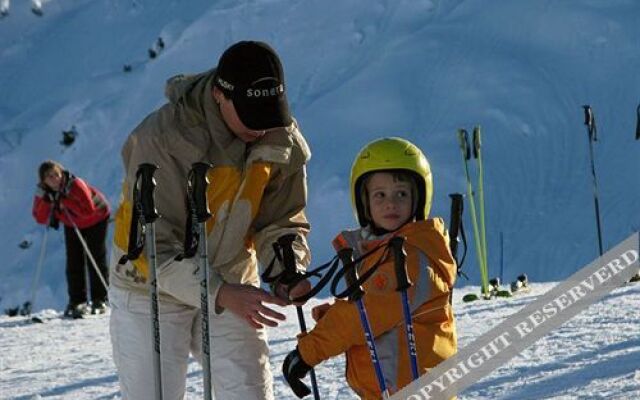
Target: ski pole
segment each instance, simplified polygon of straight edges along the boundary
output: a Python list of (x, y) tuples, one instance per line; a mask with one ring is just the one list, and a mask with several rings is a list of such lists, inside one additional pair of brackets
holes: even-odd
[(394, 256), (394, 262), (397, 285), (396, 291), (399, 291), (401, 295), (406, 336), (411, 369), (413, 380), (418, 379), (419, 375), (416, 344), (415, 339), (415, 334), (408, 296), (407, 289), (412, 286), (407, 270), (406, 263), (406, 253), (404, 249), (404, 244), (405, 238), (397, 236), (390, 240), (389, 244), (392, 249)]
[(63, 209), (68, 219), (71, 223), (78, 238), (82, 245), (86, 255), (89, 259), (96, 273), (105, 289), (108, 291), (108, 283), (99, 269), (95, 260), (91, 252), (78, 227), (69, 213), (64, 207)]
[[(288, 234), (280, 237), (277, 242), (282, 250), (282, 259), (284, 270), (284, 277), (287, 277), (281, 282), (284, 284), (292, 283), (294, 278), (298, 273), (296, 265), (295, 256), (292, 245), (295, 240), (296, 236), (295, 234)], [(314, 398), (316, 400), (320, 399), (315, 370), (312, 368), (309, 372)], [(305, 334), (307, 331), (303, 310), (301, 305), (296, 306), (297, 315), (301, 333)]]
[[(47, 240), (48, 236), (49, 226), (47, 225), (45, 229), (36, 271), (33, 282), (32, 283), (30, 300), (25, 304), (23, 306), (23, 315), (31, 315), (32, 310), (35, 303), (37, 293), (37, 289), (40, 277), (46, 251)], [(43, 322), (39, 318), (33, 317), (34, 322)]]
[(487, 251), (486, 234), (485, 215), (484, 198), (483, 181), (484, 179), (481, 146), (481, 131), (480, 126), (475, 126), (473, 132), (474, 156), (477, 160), (478, 166), (478, 197), (480, 216), (480, 233), (483, 261), (483, 268), (486, 276), (488, 277), (488, 260)]
[(602, 240), (600, 216), (597, 183), (594, 156), (593, 143), (597, 141), (597, 130), (593, 111), (589, 105), (584, 105), (585, 124), (587, 127), (589, 142), (591, 169), (593, 181), (594, 200), (596, 217), (597, 233), (598, 237), (599, 253), (601, 257), (603, 254), (603, 247)]
[(503, 274), (504, 270), (504, 240), (503, 233), (501, 230), (500, 235), (500, 280), (504, 282)]
[(154, 363), (155, 397), (156, 400), (162, 400), (163, 396), (160, 348), (160, 334), (157, 274), (157, 258), (155, 238), (155, 220), (160, 217), (155, 207), (154, 200), (154, 191), (156, 184), (153, 174), (159, 168), (155, 165), (147, 163), (141, 163), (136, 174), (136, 190), (134, 192), (134, 207), (138, 207), (145, 232), (145, 241), (146, 253), (149, 264), (149, 288), (151, 300), (151, 326), (153, 358)]
[(468, 132), (464, 129), (459, 129), (458, 134), (460, 145), (462, 151), (464, 168), (467, 182), (467, 190), (470, 200), (470, 204), (471, 216), (474, 233), (474, 242), (476, 249), (477, 260), (481, 275), (481, 290), (485, 298), (489, 295), (488, 290), (488, 277), (483, 266), (483, 258), (478, 225), (477, 220), (474, 194), (470, 178), (470, 175), (467, 160), (469, 160), (471, 156), (468, 141)]
[(194, 257), (196, 249), (199, 253), (198, 266), (200, 273), (200, 300), (202, 324), (202, 354), (204, 399), (212, 400), (210, 341), (209, 298), (209, 271), (206, 236), (206, 222), (211, 216), (207, 200), (207, 189), (209, 182), (207, 174), (212, 165), (206, 163), (198, 162), (193, 164), (188, 176), (187, 190), (188, 212), (187, 228), (185, 242), (185, 251), (178, 259)]
[(342, 262), (345, 269), (345, 279), (347, 287), (353, 287), (353, 291), (349, 295), (349, 301), (355, 302), (358, 309), (361, 322), (365, 335), (365, 338), (380, 390), (384, 399), (389, 398), (390, 394), (386, 384), (381, 363), (378, 355), (374, 337), (362, 298), (364, 294), (363, 288), (359, 285), (355, 286), (358, 279), (357, 265), (353, 261), (353, 249), (349, 248), (344, 248), (338, 252), (338, 256)]

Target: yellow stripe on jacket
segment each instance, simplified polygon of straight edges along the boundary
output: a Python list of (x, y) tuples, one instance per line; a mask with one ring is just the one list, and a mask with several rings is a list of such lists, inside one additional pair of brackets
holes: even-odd
[[(208, 174), (209, 183), (207, 191), (207, 199), (211, 212), (215, 216), (207, 221), (207, 234), (211, 233), (219, 222), (223, 221), (227, 218), (217, 218), (216, 215), (220, 212), (228, 213), (236, 202), (249, 202), (250, 213), (245, 220), (252, 221), (258, 213), (264, 192), (271, 176), (271, 164), (264, 162), (254, 162), (247, 170), (242, 181), (242, 175), (236, 168), (224, 166), (212, 168)], [(128, 185), (125, 181), (123, 185), (123, 195), (121, 203), (116, 213), (115, 220), (114, 243), (125, 253), (129, 243), (129, 233), (132, 216), (132, 205), (128, 191)], [(142, 253), (139, 258), (133, 261), (133, 265), (144, 280), (148, 277), (148, 262)], [(244, 239), (246, 248), (253, 247), (250, 235)], [(251, 233), (244, 225), (239, 231)], [(238, 240), (237, 236), (232, 240)], [(159, 210), (161, 215), (163, 210)]]

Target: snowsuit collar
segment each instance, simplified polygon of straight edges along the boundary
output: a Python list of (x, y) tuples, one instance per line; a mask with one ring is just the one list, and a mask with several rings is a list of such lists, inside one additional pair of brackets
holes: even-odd
[[(244, 145), (227, 127), (224, 122), (218, 106), (213, 99), (213, 79), (215, 75), (215, 69), (192, 75), (178, 75), (168, 79), (164, 94), (174, 106), (177, 119), (190, 133), (182, 136), (197, 148), (204, 149), (211, 147), (212, 141), (218, 143), (223, 149), (237, 142), (236, 146)], [(194, 134), (193, 128), (205, 126), (208, 134)]]

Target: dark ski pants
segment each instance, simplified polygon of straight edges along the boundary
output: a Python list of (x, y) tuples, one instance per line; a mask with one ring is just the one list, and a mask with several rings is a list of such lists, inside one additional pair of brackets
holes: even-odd
[[(73, 227), (68, 227), (66, 225), (64, 230), (67, 260), (66, 265), (66, 273), (69, 301), (70, 304), (77, 304), (84, 303), (88, 300), (85, 276), (85, 261), (89, 276), (91, 299), (93, 303), (106, 301), (107, 293), (89, 258), (85, 258), (84, 249)], [(79, 230), (97, 264), (98, 268), (108, 284), (107, 252), (106, 247), (106, 239), (108, 224), (108, 218), (92, 226)]]

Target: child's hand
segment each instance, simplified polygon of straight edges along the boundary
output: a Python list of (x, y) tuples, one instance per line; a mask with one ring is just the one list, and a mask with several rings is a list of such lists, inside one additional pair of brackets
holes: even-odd
[(287, 355), (283, 363), (283, 374), (286, 381), (294, 392), (299, 398), (303, 398), (311, 393), (311, 391), (302, 380), (311, 369), (302, 358), (296, 346), (296, 349)]
[(311, 313), (312, 317), (316, 322), (324, 316), (324, 315), (331, 305), (330, 303), (324, 303), (319, 305), (312, 308)]

